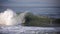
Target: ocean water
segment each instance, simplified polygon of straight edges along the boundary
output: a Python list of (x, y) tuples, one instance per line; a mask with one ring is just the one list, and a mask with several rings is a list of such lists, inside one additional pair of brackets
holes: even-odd
[(4, 8), (0, 8), (0, 12), (2, 12), (8, 8), (12, 9), (13, 11), (18, 13), (21, 12), (28, 11), (35, 14), (41, 15), (48, 16), (52, 18), (60, 18), (59, 14), (60, 16), (60, 8), (56, 7), (55, 8), (51, 7), (52, 8), (47, 7), (43, 8), (45, 7), (40, 8), (42, 7), (2, 7)]
[(56, 33), (60, 31), (60, 27), (34, 27), (22, 26), (3, 26), (5, 27), (0, 27), (0, 34), (58, 34)]
[(59, 14), (60, 16), (60, 1), (59, 3), (60, 0), (0, 0), (0, 11), (3, 11), (5, 9), (6, 11), (7, 8), (11, 8), (12, 9), (16, 12), (21, 12), (28, 11), (34, 13), (34, 14), (47, 15), (53, 18), (60, 18)]
[[(15, 12), (19, 13), (20, 12), (28, 11), (34, 13), (34, 14), (44, 15), (44, 16), (48, 16), (52, 18), (60, 18), (60, 2), (59, 2), (60, 0), (0, 0), (0, 12), (2, 12), (5, 11), (6, 9), (9, 8), (13, 10)], [(38, 28), (37, 27), (25, 27), (23, 26), (23, 27), (22, 26), (21, 27), (19, 26), (19, 27), (17, 26), (15, 27), (15, 26), (10, 26), (10, 27), (3, 27), (2, 28), (0, 27), (0, 34), (57, 34), (55, 32), (60, 30), (59, 28), (56, 29), (56, 28), (52, 28), (50, 29), (47, 27), (48, 30), (45, 30), (45, 27), (42, 27), (42, 28), (41, 27), (38, 27)], [(49, 32), (49, 31), (55, 31), (54, 33), (53, 32), (51, 33), (51, 32)], [(41, 29), (42, 29), (42, 31), (44, 31), (44, 32), (41, 32)], [(20, 33), (20, 31), (24, 31), (24, 32), (22, 32)], [(49, 33), (45, 32), (45, 31), (48, 31)], [(28, 32), (26, 32), (27, 29), (28, 29)], [(36, 31), (38, 29), (38, 31)], [(33, 31), (31, 32), (31, 30)], [(14, 28), (13, 28), (14, 27)], [(40, 28), (41, 28), (41, 29)], [(40, 30), (39, 30), (40, 29)], [(11, 31), (12, 30), (12, 31)], [(24, 30), (25, 30), (25, 31)], [(39, 33), (38, 33), (39, 32)], [(44, 32), (45, 32), (45, 33)]]

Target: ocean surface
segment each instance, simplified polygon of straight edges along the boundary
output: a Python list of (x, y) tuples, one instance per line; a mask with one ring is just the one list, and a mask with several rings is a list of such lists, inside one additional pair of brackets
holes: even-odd
[(60, 18), (59, 14), (60, 16), (60, 8), (56, 7), (54, 8), (50, 7), (52, 8), (47, 7), (43, 8), (45, 7), (2, 7), (1, 9), (0, 7), (0, 12), (2, 12), (8, 8), (8, 9), (12, 9), (13, 11), (18, 13), (21, 12), (28, 11), (35, 14), (41, 15), (48, 16), (52, 18)]
[(38, 14), (48, 16), (52, 18), (60, 18), (59, 14), (60, 16), (60, 1), (59, 3), (60, 0), (0, 0), (0, 12), (1, 12), (7, 9), (8, 8), (12, 9), (13, 10), (15, 11), (13, 12), (22, 12), (27, 11), (31, 12), (35, 14)]
[(55, 34), (53, 33), (57, 34), (55, 33), (60, 32), (60, 27), (34, 27), (22, 26), (5, 26), (3, 27), (4, 26), (0, 27), (0, 34)]

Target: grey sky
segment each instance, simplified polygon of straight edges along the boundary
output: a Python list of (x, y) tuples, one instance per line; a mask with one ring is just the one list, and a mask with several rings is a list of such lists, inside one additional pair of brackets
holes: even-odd
[(36, 6), (34, 7), (40, 6), (38, 7), (42, 6), (46, 6), (44, 7), (49, 6), (60, 6), (60, 3), (59, 2), (60, 0), (6, 0), (4, 1), (5, 0), (0, 0), (0, 2), (2, 1), (4, 3), (0, 3), (1, 5), (0, 6), (2, 5), (3, 6), (15, 6), (22, 7), (20, 6), (24, 7), (23, 6), (27, 7), (25, 6), (29, 7)]

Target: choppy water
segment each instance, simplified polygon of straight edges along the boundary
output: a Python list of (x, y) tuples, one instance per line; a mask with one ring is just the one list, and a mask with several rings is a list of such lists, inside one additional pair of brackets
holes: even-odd
[(56, 32), (60, 32), (60, 27), (34, 27), (22, 26), (3, 26), (5, 27), (0, 27), (0, 33), (7, 34), (42, 34), (45, 33), (43, 34), (49, 33), (47, 34), (52, 34)]
[[(35, 14), (40, 14), (41, 15), (49, 16), (54, 18), (60, 18), (59, 14), (60, 15), (60, 5), (59, 5), (59, 1), (56, 0), (56, 1), (55, 0), (46, 0), (46, 1), (42, 1), (40, 0), (40, 3), (39, 0), (36, 0), (36, 1), (35, 0), (32, 0), (33, 2), (31, 3), (31, 0), (30, 1), (27, 1), (27, 0), (25, 1), (25, 0), (21, 2), (21, 0), (18, 0), (16, 1), (16, 0), (8, 0), (8, 1), (7, 0), (4, 1), (4, 0), (0, 0), (1, 6), (0, 7), (0, 11), (3, 12), (6, 8), (10, 8), (13, 9), (15, 12), (24, 12), (24, 11), (29, 11)], [(0, 34), (53, 34), (53, 33), (46, 33), (46, 32), (58, 32), (60, 30), (60, 27), (27, 27), (27, 26), (10, 26), (8, 27), (8, 26), (0, 27)], [(29, 7), (29, 8), (24, 8), (23, 7), (21, 8), (21, 6), (32, 6), (32, 7)], [(16, 5), (20, 7), (16, 7)], [(4, 6), (8, 6), (8, 7), (4, 7)], [(36, 6), (36, 7), (33, 7), (33, 6)], [(37, 6), (39, 6), (38, 8)], [(20, 5), (22, 5), (20, 6)], [(53, 6), (51, 7), (51, 6)], [(27, 1), (27, 2), (26, 1)], [(12, 6), (12, 7), (11, 7)], [(14, 7), (15, 6), (15, 7)], [(49, 6), (50, 6), (50, 7)], [(56, 6), (56, 7), (55, 7)], [(42, 7), (42, 8), (41, 8)], [(45, 32), (45, 33), (44, 32)]]
[[(28, 26), (22, 26), (20, 25), (20, 26), (0, 26), (0, 34), (53, 34), (54, 32), (60, 32), (60, 27), (28, 27)], [(25, 14), (21, 15), (18, 17), (22, 16), (24, 17), (23, 15), (25, 15)], [(4, 15), (8, 15), (3, 13)], [(10, 23), (8, 20), (7, 24), (8, 22)], [(11, 15), (9, 17), (7, 16), (9, 18)], [(3, 23), (2, 25), (4, 25)], [(12, 20), (12, 19), (10, 18)], [(23, 18), (23, 19), (25, 19)], [(9, 13), (8, 13), (9, 14)], [(12, 14), (13, 15), (13, 14)], [(4, 17), (5, 18), (5, 17)], [(2, 18), (3, 19), (3, 18)], [(6, 19), (7, 19), (7, 18)], [(3, 21), (3, 20), (2, 21)], [(12, 23), (12, 22), (11, 23)], [(5, 23), (6, 24), (6, 23)]]

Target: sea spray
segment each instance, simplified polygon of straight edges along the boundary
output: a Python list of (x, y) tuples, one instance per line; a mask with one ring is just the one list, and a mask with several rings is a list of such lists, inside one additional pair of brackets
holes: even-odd
[(16, 16), (16, 12), (15, 14), (11, 9), (7, 9), (7, 10), (0, 14), (0, 25), (13, 25), (14, 24), (13, 19), (14, 16)]
[(25, 23), (25, 17), (28, 12), (29, 11), (26, 11), (24, 12), (20, 14), (19, 15), (18, 17), (17, 15), (17, 19), (19, 23), (20, 21), (20, 25), (22, 23)]
[(9, 9), (8, 9), (2, 13), (0, 13), (0, 25), (16, 25), (20, 24), (20, 25), (25, 22), (25, 16), (27, 13), (27, 11), (18, 15), (17, 17), (17, 15), (13, 10)]

